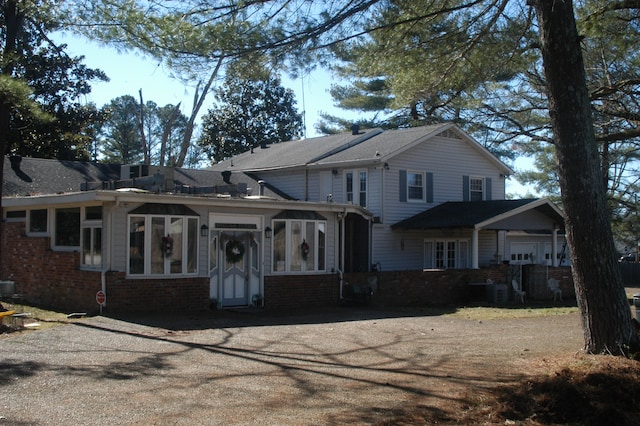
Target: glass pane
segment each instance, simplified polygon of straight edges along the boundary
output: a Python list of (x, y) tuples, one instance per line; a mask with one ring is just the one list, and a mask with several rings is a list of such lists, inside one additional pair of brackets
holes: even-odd
[(273, 225), (273, 271), (285, 271), (286, 261), (286, 222), (282, 221), (275, 221)]
[(258, 262), (258, 245), (256, 241), (252, 239), (251, 244), (251, 265), (253, 270), (257, 270), (259, 269)]
[(346, 200), (348, 203), (353, 202), (353, 190), (354, 192), (353, 185), (353, 173), (346, 173)]
[(188, 226), (187, 233), (187, 273), (193, 273), (197, 272), (197, 253), (198, 231), (198, 222), (196, 218), (189, 218), (187, 221)]
[(306, 230), (304, 242), (306, 243), (308, 247), (308, 252), (305, 259), (306, 263), (306, 270), (309, 271), (315, 270), (315, 226), (315, 222), (306, 222)]
[(302, 225), (301, 221), (291, 221), (291, 256), (289, 268), (290, 271), (301, 271), (302, 257), (301, 251), (302, 237)]
[(317, 243), (318, 249), (318, 271), (322, 271), (326, 269), (326, 263), (325, 259), (326, 255), (326, 240), (325, 223), (318, 223), (318, 245)]
[(92, 254), (92, 228), (83, 228), (83, 241), (82, 254), (83, 252), (82, 263), (85, 265), (89, 265), (89, 266), (93, 265)]
[(102, 243), (101, 239), (102, 233), (102, 228), (98, 227), (96, 228), (92, 228), (93, 240), (93, 266), (101, 266), (102, 262)]
[(29, 212), (30, 223), (29, 232), (47, 232), (47, 209), (39, 209), (37, 210), (32, 210)]
[(179, 274), (183, 272), (182, 267), (184, 259), (183, 246), (183, 233), (184, 219), (180, 218), (171, 218), (170, 223), (170, 235), (173, 240), (173, 250), (170, 256), (170, 266), (170, 273), (175, 274)]
[(174, 246), (176, 244), (171, 242), (170, 238), (164, 238), (166, 237), (170, 237), (165, 230), (165, 217), (151, 217), (151, 224), (152, 231), (151, 236), (151, 274), (164, 274), (165, 270), (164, 266), (165, 260), (165, 256), (170, 257)]
[(218, 261), (218, 239), (217, 235), (212, 235), (209, 245), (209, 270), (211, 271), (217, 268), (218, 264), (217, 259)]
[(365, 207), (366, 207), (367, 203), (367, 173), (365, 172), (360, 172), (360, 181), (359, 190), (360, 192), (359, 197), (360, 197), (359, 201), (359, 205)]
[(55, 218), (55, 245), (60, 246), (66, 246), (75, 247), (80, 245), (80, 207), (74, 208), (66, 208), (56, 209)]
[(144, 244), (145, 240), (144, 236), (145, 234), (145, 217), (130, 217), (129, 222), (129, 274), (144, 274), (144, 262), (145, 248)]

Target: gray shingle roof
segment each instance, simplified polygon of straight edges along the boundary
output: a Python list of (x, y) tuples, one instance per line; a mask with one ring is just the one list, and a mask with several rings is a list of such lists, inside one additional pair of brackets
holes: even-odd
[[(463, 202), (446, 202), (392, 225), (392, 229), (432, 229), (455, 228), (472, 228), (476, 225), (495, 217), (509, 212), (537, 201), (539, 199), (519, 199), (515, 200), (498, 200)], [(546, 214), (562, 222), (562, 217), (557, 215), (557, 212), (549, 207), (547, 203), (536, 207)]]
[(33, 158), (22, 158), (18, 168), (13, 169), (9, 158), (4, 157), (4, 173), (2, 189), (2, 196), (21, 196), (75, 192), (79, 192), (81, 182), (116, 180), (120, 178), (120, 166), (112, 164), (101, 164), (88, 162), (68, 161)]
[(265, 148), (257, 148), (235, 156), (231, 159), (223, 161), (212, 166), (209, 170), (230, 170), (253, 171), (275, 169), (290, 167), (302, 166), (312, 162), (330, 153), (359, 143), (380, 133), (381, 129), (374, 129), (361, 132), (357, 135), (347, 133), (278, 143), (269, 145)]

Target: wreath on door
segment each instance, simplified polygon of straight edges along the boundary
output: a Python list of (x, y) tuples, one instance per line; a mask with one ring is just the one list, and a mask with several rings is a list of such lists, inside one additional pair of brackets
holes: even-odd
[(245, 249), (243, 243), (239, 240), (230, 240), (227, 244), (225, 251), (226, 259), (228, 263), (234, 264), (242, 260), (244, 255)]
[(166, 235), (168, 236), (162, 238), (162, 247), (161, 247), (163, 252), (166, 257), (171, 257), (173, 249), (173, 240), (170, 235)]
[(303, 241), (301, 245), (301, 253), (303, 260), (307, 260), (309, 252), (309, 246), (305, 239)]

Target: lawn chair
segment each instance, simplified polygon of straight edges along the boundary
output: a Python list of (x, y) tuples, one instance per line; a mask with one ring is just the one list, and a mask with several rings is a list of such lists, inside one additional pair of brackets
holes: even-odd
[(562, 291), (560, 288), (559, 283), (556, 279), (552, 278), (551, 277), (548, 281), (547, 285), (550, 291), (552, 292), (554, 301), (558, 300), (562, 301)]
[(514, 291), (514, 299), (518, 300), (521, 302), (519, 303), (524, 303), (526, 298), (526, 291), (523, 291), (520, 286), (518, 282), (514, 279), (512, 281), (512, 287)]

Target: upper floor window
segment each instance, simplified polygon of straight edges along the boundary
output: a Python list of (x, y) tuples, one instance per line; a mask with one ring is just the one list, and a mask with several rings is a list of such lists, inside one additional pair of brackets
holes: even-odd
[(470, 201), (482, 201), (484, 192), (484, 180), (481, 178), (475, 178), (471, 177), (469, 182), (470, 196)]
[(425, 196), (424, 183), (424, 173), (407, 172), (407, 197), (409, 201), (423, 201)]
[(367, 171), (347, 171), (345, 174), (345, 200), (349, 203), (357, 204), (363, 207), (367, 207), (367, 189), (368, 185), (367, 180)]
[(492, 200), (492, 180), (488, 177), (471, 177), (466, 174), (463, 178), (463, 201), (473, 201)]
[(434, 203), (434, 176), (432, 172), (408, 171), (400, 168), (399, 173), (399, 201), (404, 202), (418, 202)]

